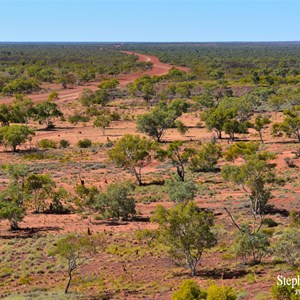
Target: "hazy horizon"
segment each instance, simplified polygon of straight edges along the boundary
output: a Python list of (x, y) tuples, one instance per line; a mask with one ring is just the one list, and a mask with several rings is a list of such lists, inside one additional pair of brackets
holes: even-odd
[(16, 43), (20, 44), (25, 43), (33, 43), (31, 44), (38, 43), (83, 43), (90, 44), (94, 43), (105, 44), (296, 44), (300, 44), (300, 40), (293, 40), (295, 41), (289, 40), (267, 41), (165, 41), (167, 42), (161, 41), (83, 41), (85, 40), (79, 41), (81, 40), (75, 41), (57, 41), (53, 40), (45, 41), (29, 41), (31, 40), (25, 41), (15, 41), (11, 40), (13, 41), (0, 41), (0, 44), (11, 43)]

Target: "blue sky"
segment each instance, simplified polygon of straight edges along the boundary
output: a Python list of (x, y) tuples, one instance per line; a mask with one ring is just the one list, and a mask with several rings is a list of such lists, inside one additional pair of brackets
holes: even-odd
[(300, 41), (300, 1), (258, 0), (239, 0), (234, 1), (220, 0), (195, 0), (191, 1), (177, 0), (94, 0), (37, 0), (33, 1), (19, 0), (0, 0), (0, 41), (134, 41), (141, 42), (156, 41), (160, 42), (181, 41), (277, 41)]

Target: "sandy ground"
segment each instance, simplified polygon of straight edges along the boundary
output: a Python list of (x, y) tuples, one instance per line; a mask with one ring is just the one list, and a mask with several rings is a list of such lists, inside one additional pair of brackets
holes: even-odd
[[(84, 88), (88, 88), (92, 90), (97, 90), (98, 88), (99, 81), (95, 81), (82, 86), (77, 86), (70, 89), (64, 89), (59, 85), (56, 84), (46, 85), (47, 88), (51, 89), (51, 92), (31, 94), (29, 97), (33, 100), (34, 103), (38, 103), (47, 100), (49, 94), (54, 91), (59, 92), (59, 100), (56, 102), (60, 104), (71, 102), (79, 97)], [(122, 75), (117, 78), (121, 85), (125, 85), (144, 75), (156, 76), (160, 76), (168, 73), (169, 70), (175, 66), (173, 66), (168, 64), (162, 63), (154, 56), (146, 55), (133, 52), (124, 52), (128, 54), (136, 55), (140, 61), (148, 62), (149, 61), (153, 63), (152, 69), (143, 72), (131, 74)], [(11, 102), (15, 98), (9, 97), (3, 97), (0, 102), (6, 104)], [(180, 67), (176, 67), (176, 68), (184, 71), (188, 71), (188, 68)]]
[[(103, 190), (107, 184), (117, 181), (134, 178), (127, 171), (115, 168), (107, 159), (106, 149), (95, 152), (88, 150), (80, 151), (77, 147), (64, 151), (66, 156), (70, 155), (73, 166), (51, 159), (27, 162), (33, 166), (44, 168), (46, 172), (51, 164), (56, 164), (57, 168), (53, 167), (50, 172), (57, 182), (57, 186), (64, 186), (71, 194), (75, 185), (80, 183), (79, 177), (84, 178), (88, 185), (94, 184)], [(0, 221), (0, 242), (10, 238), (22, 236), (24, 237), (36, 234), (58, 234), (70, 232), (79, 232), (86, 233), (89, 227), (92, 232), (129, 233), (142, 228), (154, 228), (155, 224), (140, 221), (115, 224), (94, 220), (91, 224), (86, 216), (78, 214), (59, 215), (43, 214), (34, 214), (30, 209), (20, 226), (23, 230), (15, 232), (10, 231), (8, 222)], [(105, 143), (109, 140), (115, 140), (127, 133), (137, 133), (135, 121), (123, 121), (113, 122), (104, 136), (99, 128), (93, 128), (92, 123), (72, 125), (67, 122), (55, 121), (56, 128), (52, 130), (44, 130), (42, 126), (33, 123), (28, 125), (38, 126), (38, 130), (33, 138), (31, 145), (35, 146), (40, 139), (46, 138), (56, 140), (67, 139), (74, 147), (79, 139), (89, 138), (94, 142)], [(195, 200), (200, 207), (214, 210), (218, 217), (217, 223), (231, 233), (235, 230), (223, 209), (223, 205), (228, 205), (237, 216), (244, 212), (239, 207), (244, 201), (242, 191), (229, 185), (224, 186), (219, 174), (212, 174), (210, 178), (205, 178), (200, 173), (196, 180), (206, 185), (205, 195), (198, 195)], [(197, 126), (200, 119), (199, 113), (186, 113), (180, 118), (189, 128), (188, 132), (184, 135), (179, 134), (175, 129), (168, 129), (162, 140), (166, 142), (178, 139), (195, 146), (211, 140), (213, 133)], [(166, 271), (174, 265), (167, 257), (159, 258), (147, 257), (135, 263), (140, 269), (132, 273), (133, 280), (140, 280), (145, 277), (149, 282), (156, 280), (162, 282), (167, 281), (159, 270)], [(287, 157), (294, 157), (293, 152), (297, 147), (292, 139), (284, 138), (275, 138), (270, 135), (271, 124), (264, 132), (265, 146), (270, 151), (277, 153), (277, 157), (275, 161), (277, 172), (282, 173), (287, 172), (287, 166), (284, 160)], [(250, 294), (244, 299), (251, 300), (261, 291), (268, 291), (273, 284), (272, 279), (265, 279), (268, 275), (264, 269), (257, 276), (263, 278), (252, 283), (241, 281), (238, 273), (226, 271), (227, 277), (225, 284), (246, 290)], [(202, 276), (207, 272), (222, 272), (220, 266), (229, 270), (235, 264), (242, 263), (238, 260), (224, 260), (220, 251), (215, 253), (205, 253), (203, 261), (199, 267), (200, 274), (197, 278), (198, 283), (206, 285), (208, 281)], [(300, 187), (295, 187), (290, 181), (281, 191), (274, 191), (274, 198), (269, 202), (280, 210), (300, 209), (297, 196), (300, 191)], [(81, 107), (71, 107), (75, 102), (84, 88), (97, 89), (98, 82), (93, 82), (86, 86), (82, 86), (71, 89), (62, 89), (57, 85), (50, 85), (51, 89), (59, 92), (58, 104), (66, 115)], [(156, 57), (128, 52), (138, 56), (141, 61), (150, 61), (154, 64), (152, 69), (142, 73), (122, 75), (118, 78), (122, 86), (143, 75), (162, 75), (167, 73), (173, 66), (159, 62)], [(157, 202), (145, 203), (137, 203), (137, 210), (141, 212), (143, 217), (149, 217), (159, 203), (167, 207), (173, 206), (166, 197)], [(146, 182), (151, 182), (161, 170), (161, 162), (154, 161), (142, 171)], [(82, 268), (81, 274), (89, 274), (100, 269), (102, 265), (107, 263), (106, 258), (98, 255), (93, 262)], [(1, 148), (0, 163), (15, 162), (25, 162), (19, 154), (14, 155)], [(124, 263), (111, 263), (108, 268), (112, 274), (125, 276)], [(147, 111), (147, 108), (131, 108), (127, 110), (121, 110), (117, 104), (112, 108), (122, 113), (130, 113), (136, 116)], [(165, 300), (169, 299), (172, 291), (146, 296), (142, 299), (156, 299)], [(36, 103), (47, 99), (49, 93), (35, 94), (29, 96)], [(251, 129), (248, 135), (237, 137), (241, 140), (258, 140), (258, 135)], [(107, 167), (94, 170), (88, 170), (83, 167), (89, 163), (96, 164), (106, 164)], [(287, 223), (287, 218), (281, 216), (280, 211), (270, 216), (283, 224)], [(124, 299), (131, 300), (140, 299), (137, 295), (124, 295), (114, 299)], [(179, 285), (183, 275), (181, 273), (171, 279), (175, 286)], [(282, 120), (282, 113), (272, 113), (272, 122)], [(46, 283), (54, 286), (58, 283), (56, 278), (49, 279), (45, 276)], [(224, 150), (228, 146), (227, 140), (219, 141)], [(1, 178), (2, 187), (6, 186), (7, 180)], [(28, 144), (19, 148), (23, 150), (30, 148)], [(13, 98), (5, 98), (4, 102), (9, 103)], [(223, 275), (218, 273), (215, 277), (219, 280)], [(295, 160), (296, 166), (300, 168), (300, 161)], [(168, 172), (164, 171), (164, 178), (168, 178)], [(16, 285), (16, 291), (24, 288)], [(266, 266), (266, 269), (272, 270), (272, 266)], [(207, 192), (215, 192), (212, 197)], [(222, 158), (220, 165), (226, 163)], [(292, 175), (296, 176), (297, 168)], [(188, 277), (186, 271), (184, 276)], [(186, 71), (186, 68), (179, 68)]]

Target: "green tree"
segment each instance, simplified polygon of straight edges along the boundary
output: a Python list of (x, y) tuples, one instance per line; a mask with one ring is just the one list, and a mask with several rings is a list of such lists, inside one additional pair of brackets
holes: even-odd
[(41, 124), (46, 124), (47, 128), (50, 128), (54, 126), (53, 119), (59, 117), (63, 116), (63, 114), (59, 109), (56, 103), (51, 101), (45, 101), (34, 106), (33, 116), (34, 120), (39, 122)]
[(300, 106), (296, 106), (293, 111), (289, 110), (286, 110), (283, 112), (285, 117), (283, 122), (281, 123), (277, 123), (273, 124), (272, 129), (272, 135), (275, 136), (282, 136), (283, 133), (285, 133), (287, 137), (292, 137), (290, 138), (296, 137), (300, 143), (300, 116), (299, 114), (300, 110)]
[(56, 245), (55, 249), (52, 250), (51, 255), (59, 255), (63, 260), (67, 261), (67, 265), (68, 281), (65, 289), (65, 293), (67, 294), (72, 280), (74, 270), (81, 266), (89, 260), (96, 253), (96, 249), (95, 244), (92, 237), (76, 235), (77, 234), (71, 234), (59, 240)]
[(191, 156), (190, 161), (190, 169), (195, 172), (210, 172), (215, 170), (219, 159), (222, 157), (222, 147), (214, 143), (208, 143), (203, 145), (201, 149), (195, 152), (195, 154)]
[(10, 124), (12, 117), (12, 113), (10, 107), (4, 104), (0, 104), (0, 118), (1, 126), (8, 126)]
[(112, 118), (110, 114), (109, 113), (107, 114), (102, 114), (98, 116), (94, 122), (94, 126), (96, 127), (100, 127), (102, 130), (102, 134), (105, 135), (105, 130), (110, 124), (112, 120)]
[(270, 244), (268, 235), (262, 232), (252, 232), (252, 229), (248, 226), (242, 226), (237, 238), (235, 242), (235, 253), (240, 256), (245, 260), (250, 256), (254, 263), (260, 263), (263, 257), (267, 255), (269, 251)]
[(261, 142), (264, 143), (262, 135), (263, 128), (264, 130), (268, 124), (269, 125), (271, 122), (270, 118), (268, 116), (264, 116), (258, 115), (255, 119), (253, 127), (259, 134)]
[(104, 107), (105, 106), (106, 106), (110, 99), (110, 95), (108, 91), (104, 89), (100, 89), (93, 94), (92, 98), (92, 102), (95, 104), (99, 104)]
[(75, 186), (75, 191), (77, 195), (78, 195), (83, 202), (82, 204), (89, 209), (89, 223), (92, 223), (92, 214), (95, 208), (95, 199), (96, 197), (99, 193), (99, 191), (95, 186), (87, 187), (83, 184)]
[(13, 152), (16, 152), (17, 146), (18, 146), (26, 142), (30, 137), (30, 136), (35, 134), (33, 130), (32, 131), (29, 127), (22, 125), (12, 125), (10, 126), (5, 126), (1, 128), (0, 129), (0, 140), (3, 144), (4, 142), (5, 147), (10, 146)]
[(146, 102), (148, 103), (155, 94), (155, 91), (154, 86), (155, 80), (149, 76), (146, 75), (137, 79), (132, 83), (128, 85), (128, 90), (129, 92), (132, 96), (133, 97), (139, 94), (141, 94), (144, 100), (148, 101)]
[(18, 223), (22, 221), (25, 215), (26, 210), (24, 201), (28, 198), (24, 186), (25, 180), (28, 173), (28, 169), (25, 165), (19, 164), (8, 164), (3, 166), (3, 169), (9, 178), (9, 185), (5, 190), (0, 193), (0, 219), (6, 219), (9, 221), (11, 229), (15, 230), (19, 228)]
[(205, 123), (208, 130), (212, 130), (216, 132), (218, 138), (222, 140), (222, 132), (224, 129), (224, 125), (231, 120), (236, 116), (236, 109), (225, 109), (218, 106), (217, 108), (207, 109), (209, 110), (204, 111), (202, 115), (201, 116), (202, 119)]
[(32, 197), (34, 204), (35, 212), (38, 213), (45, 208), (45, 201), (46, 197), (52, 193), (55, 186), (55, 182), (51, 179), (50, 175), (46, 174), (32, 174), (27, 177), (25, 184), (25, 186), (27, 190), (32, 196)]
[(11, 113), (11, 122), (19, 123), (23, 123), (27, 124), (32, 115), (33, 109), (33, 103), (31, 99), (26, 97), (25, 98), (23, 94), (18, 94), (10, 107)]
[(94, 96), (94, 92), (91, 90), (87, 88), (86, 87), (80, 95), (79, 100), (79, 101), (82, 105), (88, 107), (95, 103)]
[(11, 81), (3, 87), (2, 92), (5, 95), (10, 96), (14, 94), (26, 93), (30, 93), (34, 91), (39, 91), (40, 89), (40, 87), (38, 83), (35, 79), (31, 78), (30, 79), (22, 78), (18, 78)]
[(98, 86), (101, 89), (105, 90), (110, 91), (110, 92), (114, 90), (118, 87), (119, 83), (119, 82), (116, 78), (112, 78), (110, 79), (102, 80)]
[(76, 78), (74, 74), (67, 72), (63, 70), (60, 75), (58, 79), (58, 81), (62, 86), (65, 90), (68, 86), (68, 85), (72, 85), (76, 83)]
[(185, 135), (185, 133), (188, 131), (188, 127), (181, 121), (180, 120), (176, 120), (174, 123), (174, 125), (175, 125), (177, 129), (180, 134)]
[[(245, 159), (245, 163), (240, 165), (225, 165), (222, 170), (223, 179), (241, 187), (241, 188), (246, 194), (250, 205), (250, 209), (253, 219), (252, 232), (255, 233), (259, 231), (262, 225), (265, 207), (271, 197), (270, 185), (271, 186), (278, 182), (273, 171), (275, 165), (268, 162), (276, 156), (268, 152), (262, 152), (246, 156)], [(239, 230), (241, 231), (241, 227), (235, 222), (229, 211), (225, 208), (230, 217)]]
[(208, 108), (216, 108), (219, 104), (219, 99), (216, 98), (218, 97), (215, 97), (214, 93), (217, 88), (217, 85), (214, 83), (208, 83), (203, 85), (203, 90), (201, 91), (201, 95), (199, 96), (194, 97), (195, 101), (201, 106), (199, 107)]
[[(178, 100), (174, 100), (167, 105), (166, 103), (160, 102), (158, 107), (154, 108), (153, 110), (148, 113), (138, 116), (137, 123), (137, 131), (144, 133), (153, 138), (158, 142), (160, 142), (162, 137), (165, 132), (166, 128), (175, 128), (176, 124), (175, 120), (182, 115), (182, 113), (187, 111), (188, 106), (186, 102), (180, 99), (176, 99)], [(181, 123), (177, 123), (180, 131)]]
[(251, 125), (251, 123), (247, 122), (242, 122), (236, 119), (231, 119), (229, 120), (228, 120), (224, 123), (223, 128), (224, 132), (229, 136), (229, 140), (230, 140), (233, 142), (235, 139), (235, 134), (244, 134), (248, 132), (248, 129)]
[(13, 198), (11, 194), (8, 192), (1, 192), (0, 195), (0, 220), (8, 220), (10, 224), (10, 226), (12, 230), (17, 230), (19, 227), (18, 223), (19, 224), (23, 219), (25, 215), (25, 209), (23, 205), (19, 205)]
[(66, 199), (68, 197), (68, 193), (67, 190), (61, 187), (60, 188), (52, 193), (52, 202), (50, 203), (49, 210), (52, 214), (53, 213), (61, 214), (69, 211), (69, 210), (64, 208), (63, 205), (62, 200)]
[(180, 82), (175, 85), (175, 90), (176, 96), (179, 96), (181, 98), (189, 98), (191, 95), (191, 90), (193, 87), (193, 83), (189, 82)]
[(115, 183), (109, 185), (106, 192), (98, 194), (95, 198), (95, 209), (100, 212), (103, 217), (108, 219), (110, 218), (119, 220), (121, 219), (126, 220), (130, 217), (134, 216), (136, 212), (135, 209), (135, 203), (134, 198), (130, 197), (130, 193), (134, 188), (132, 184), (126, 183)]
[(294, 266), (300, 263), (300, 242), (298, 237), (300, 232), (299, 229), (290, 229), (288, 228), (283, 231), (276, 239), (274, 245), (273, 243), (273, 248), (275, 256), (288, 263), (293, 266)]
[(159, 224), (159, 232), (162, 239), (162, 242), (168, 246), (170, 255), (176, 258), (185, 260), (187, 267), (190, 269), (192, 277), (196, 275), (196, 267), (200, 260), (205, 249), (213, 247), (216, 243), (216, 235), (210, 230), (214, 224), (214, 217), (212, 213), (200, 212), (196, 205), (192, 201), (185, 205), (180, 204), (169, 210), (161, 206), (158, 207), (153, 220)]
[(169, 198), (172, 201), (176, 204), (180, 204), (181, 203), (186, 204), (190, 201), (192, 201), (195, 197), (197, 189), (195, 183), (192, 181), (184, 181), (184, 182), (180, 180), (171, 178), (173, 179), (167, 181), (167, 185), (166, 185)]
[(252, 80), (255, 85), (258, 85), (260, 81), (260, 77), (257, 71), (254, 71), (252, 75)]
[(157, 152), (157, 159), (158, 157), (161, 161), (167, 160), (176, 168), (177, 174), (182, 182), (185, 180), (185, 166), (188, 162), (191, 155), (195, 153), (195, 150), (191, 148), (184, 148), (183, 146), (183, 142), (181, 141), (174, 141), (168, 145), (166, 150), (160, 148)]
[(174, 112), (174, 117), (178, 118), (179, 117), (184, 113), (188, 111), (189, 105), (185, 100), (181, 99), (175, 99), (170, 102), (171, 103), (166, 104), (165, 102), (160, 102), (159, 105), (160, 108), (163, 109)]
[(160, 108), (155, 108), (150, 113), (142, 114), (144, 115), (139, 115), (137, 121), (137, 130), (140, 132), (144, 133), (153, 138), (158, 142), (160, 142), (166, 129), (171, 128), (175, 126), (174, 122), (176, 118), (174, 114), (174, 111), (170, 111), (164, 110)]
[(259, 143), (255, 142), (236, 142), (227, 149), (228, 150), (224, 152), (224, 156), (227, 161), (231, 161), (232, 162), (235, 160), (239, 157), (245, 160), (248, 156), (254, 155), (259, 149)]
[(116, 166), (124, 168), (128, 170), (133, 173), (136, 178), (138, 185), (142, 185), (142, 169), (148, 165), (151, 161), (152, 157), (152, 153), (155, 149), (155, 144), (151, 141), (145, 138), (138, 135), (125, 134), (115, 145), (108, 153), (110, 160), (114, 162)]

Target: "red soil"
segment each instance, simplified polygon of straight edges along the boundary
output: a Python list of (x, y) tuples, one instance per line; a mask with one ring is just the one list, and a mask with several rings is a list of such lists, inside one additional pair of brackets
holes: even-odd
[[(56, 103), (67, 103), (71, 102), (79, 97), (82, 91), (86, 88), (93, 90), (97, 90), (98, 88), (99, 81), (94, 81), (82, 86), (77, 86), (73, 88), (69, 89), (64, 89), (60, 86), (56, 84), (47, 85), (46, 87), (51, 89), (51, 92), (36, 93), (29, 96), (34, 101), (32, 102), (38, 103), (47, 100), (49, 94), (54, 91), (59, 92), (59, 99)], [(147, 62), (149, 61), (153, 63), (152, 69), (142, 72), (130, 74), (121, 75), (117, 77), (121, 85), (125, 85), (132, 82), (138, 78), (144, 75), (156, 76), (160, 76), (168, 73), (169, 69), (174, 68), (174, 66), (168, 64), (162, 63), (154, 56), (146, 55), (133, 52), (128, 52), (124, 51), (124, 53), (137, 56), (139, 61)], [(1, 99), (1, 103), (7, 104), (11, 102), (15, 98), (11, 97), (5, 97)], [(176, 68), (184, 71), (188, 71), (188, 68), (180, 67), (175, 66)]]

